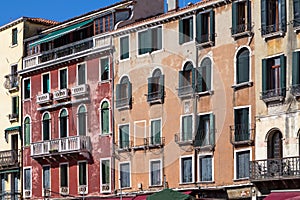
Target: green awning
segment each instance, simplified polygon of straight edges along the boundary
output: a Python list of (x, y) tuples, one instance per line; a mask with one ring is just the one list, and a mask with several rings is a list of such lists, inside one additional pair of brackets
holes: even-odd
[(13, 126), (15, 127), (10, 127), (5, 129), (5, 132), (13, 131), (17, 131), (15, 130), (20, 131), (21, 129), (21, 127), (19, 126)]
[(80, 28), (85, 25), (89, 24), (90, 23), (94, 20), (92, 19), (76, 24), (72, 25), (62, 29), (52, 32), (38, 40), (34, 42), (29, 45), (29, 48), (31, 48), (40, 44), (45, 43), (60, 37), (68, 33)]
[(189, 195), (178, 192), (171, 189), (165, 189), (161, 191), (153, 194), (147, 197), (147, 200), (179, 200), (188, 200), (193, 199), (193, 197)]

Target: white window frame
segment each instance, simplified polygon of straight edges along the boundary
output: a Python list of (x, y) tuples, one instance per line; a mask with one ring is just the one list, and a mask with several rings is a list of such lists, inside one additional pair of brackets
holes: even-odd
[[(58, 129), (59, 134), (59, 138), (61, 138), (60, 128), (60, 116), (62, 111), (65, 110), (66, 110), (67, 114), (69, 117), (69, 113), (67, 108), (61, 108), (59, 112), (58, 118), (59, 118), (58, 122), (59, 120), (58, 125), (59, 123), (59, 131)], [(69, 137), (69, 118), (68, 116), (67, 118), (67, 137)]]
[[(152, 159), (150, 160), (149, 161), (149, 186), (153, 187), (154, 186), (162, 186), (163, 172), (162, 163), (162, 159)], [(152, 179), (151, 174), (152, 170), (151, 166), (152, 162), (156, 162), (159, 161), (160, 163), (160, 183), (157, 185), (152, 185)]]
[[(181, 46), (186, 45), (190, 45), (194, 43), (195, 41), (196, 32), (197, 34), (196, 30), (197, 26), (196, 28), (196, 16), (194, 15), (189, 15), (191, 16), (187, 16), (179, 19), (178, 21), (178, 32), (179, 34), (179, 25), (180, 21), (179, 23), (180, 20), (184, 20), (190, 18), (194, 19), (193, 20), (193, 37), (191, 41), (185, 42), (181, 44), (179, 44), (179, 35), (178, 33), (177, 35), (178, 38), (177, 42), (178, 40), (178, 45)], [(195, 66), (194, 64), (193, 66)]]
[(150, 119), (149, 132), (149, 139), (153, 136), (151, 135), (152, 133), (152, 123), (153, 121), (157, 121), (160, 120), (160, 137), (162, 141), (162, 134), (163, 136), (162, 131), (162, 117), (158, 118), (156, 118)]
[[(249, 84), (253, 83), (252, 76), (252, 61), (251, 56), (252, 58), (252, 52), (250, 47), (246, 45), (244, 45), (240, 46), (235, 52), (234, 59), (234, 83), (233, 87), (237, 87), (247, 85), (251, 85)], [(237, 75), (237, 57), (238, 53), (244, 48), (247, 48), (249, 52), (249, 81), (247, 82), (242, 83), (238, 84), (237, 83), (237, 79), (236, 81)]]
[(192, 139), (195, 135), (194, 131), (195, 132), (194, 128), (195, 118), (194, 120), (195, 116), (195, 115), (191, 113), (187, 114), (185, 114), (180, 116), (180, 141), (183, 142), (188, 142), (193, 140), (191, 140), (183, 141), (183, 136), (182, 138), (183, 134), (182, 130), (183, 126), (183, 118), (188, 116), (192, 116)]
[(134, 136), (133, 141), (134, 139), (133, 143), (134, 141), (134, 146), (140, 146), (138, 145), (137, 144), (136, 138), (137, 140), (137, 138), (140, 139), (138, 138), (136, 132), (137, 134), (137, 129), (136, 131), (137, 127), (136, 129), (137, 125), (136, 124), (144, 123), (144, 128), (143, 126), (144, 130), (144, 138), (147, 138), (147, 131), (146, 124), (146, 120), (142, 120), (138, 121), (134, 121)]
[(67, 84), (66, 82), (67, 86), (68, 86), (68, 67), (63, 67), (65, 68), (60, 68), (58, 71), (58, 86), (59, 90), (61, 90), (61, 86), (60, 73), (62, 70), (66, 70), (66, 75), (67, 73), (66, 77), (67, 79), (66, 80)]
[(44, 86), (43, 81), (44, 75), (49, 75), (49, 92), (48, 93), (51, 93), (51, 73), (49, 72), (45, 72), (47, 73), (42, 73), (41, 76), (41, 94), (47, 94), (47, 93), (43, 93)]
[(49, 167), (49, 187), (50, 185), (49, 191), (51, 191), (51, 165), (47, 164), (48, 165), (42, 165), (42, 174), (43, 172), (42, 177), (42, 187), (43, 191), (42, 192), (42, 196), (45, 196), (44, 189), (45, 191), (44, 184), (44, 167)]
[[(213, 153), (206, 153), (202, 154), (198, 154), (197, 158), (198, 158), (197, 162), (198, 168), (198, 173), (197, 173), (198, 175), (197, 180), (198, 178), (198, 183), (209, 183), (214, 182), (214, 158)], [(212, 162), (212, 171), (211, 169), (212, 175), (212, 180), (210, 181), (201, 181), (200, 170), (200, 159), (201, 157), (205, 157), (207, 156), (211, 156)]]
[(78, 63), (76, 66), (76, 85), (79, 86), (79, 78), (78, 74), (79, 76), (79, 71), (78, 70), (80, 65), (85, 65), (85, 83), (86, 85), (88, 81), (87, 78), (87, 70), (88, 66), (87, 68), (87, 62), (80, 62), (82, 63)]
[(61, 192), (61, 166), (63, 165), (67, 165), (67, 176), (68, 190), (70, 187), (70, 177), (69, 170), (70, 172), (69, 167), (69, 163), (67, 162), (63, 162), (65, 163), (60, 163), (59, 166), (59, 187)]
[[(194, 167), (195, 169), (194, 162), (194, 156), (192, 155), (187, 155), (185, 156), (180, 156), (179, 161), (180, 162), (179, 165), (180, 182), (180, 184), (191, 184), (195, 182), (195, 171)], [(183, 173), (182, 175), (182, 159), (184, 159), (185, 158), (192, 158), (192, 182), (183, 182), (182, 177)]]
[(126, 123), (122, 124), (118, 124), (118, 138), (119, 142), (118, 140), (118, 146), (120, 143), (120, 128), (121, 126), (125, 126), (128, 125), (129, 129), (128, 127), (129, 133), (128, 132), (129, 137), (128, 135), (129, 139), (129, 146), (130, 144), (130, 135), (131, 137), (130, 131), (131, 133), (130, 128), (130, 123)]
[(211, 75), (210, 79), (211, 83), (210, 82), (211, 87), (210, 90), (209, 90), (202, 92), (198, 93), (201, 95), (202, 94), (208, 94), (206, 93), (212, 94), (212, 91), (214, 91), (214, 83), (213, 85), (214, 81), (214, 65), (213, 58), (211, 56), (207, 55), (205, 56), (200, 60), (198, 68), (196, 70), (202, 67), (201, 64), (203, 60), (207, 58), (210, 59), (211, 63), (211, 73), (210, 71)]
[[(244, 108), (248, 108), (249, 112), (249, 117), (248, 115), (249, 121), (249, 125), (248, 123), (249, 127), (249, 132), (251, 128), (251, 120), (252, 122), (251, 117), (252, 116), (251, 109), (251, 105), (246, 105), (244, 106), (238, 106), (234, 107), (234, 110), (233, 110), (235, 114), (235, 110), (244, 109)], [(234, 117), (234, 121), (235, 123), (235, 119)]]
[[(110, 101), (106, 98), (104, 98), (100, 103), (99, 111), (99, 115), (100, 123), (99, 122), (100, 130), (100, 135), (107, 135), (112, 134), (111, 119), (111, 108)], [(105, 102), (107, 102), (109, 107), (108, 111), (109, 109), (109, 133), (102, 133), (102, 114), (101, 116), (102, 108), (102, 104)]]
[[(119, 171), (118, 169), (119, 173), (119, 189), (122, 189), (131, 188), (132, 184), (131, 186), (132, 183), (131, 178), (132, 178), (131, 173), (131, 162), (129, 161), (125, 161), (127, 162), (120, 162), (119, 165)], [(123, 164), (129, 164), (129, 187), (127, 187), (121, 188), (121, 165)]]
[(18, 27), (15, 27), (11, 29), (11, 37), (13, 37), (14, 30), (16, 30), (17, 37), (17, 41), (16, 44), (13, 44), (13, 40), (11, 40), (11, 44), (10, 47), (12, 48), (18, 46), (19, 42), (18, 32), (19, 33)]
[(32, 142), (32, 121), (31, 117), (27, 114), (23, 119), (23, 146), (26, 147), (25, 141), (25, 120), (28, 116), (30, 123), (29, 122), (30, 130), (30, 134), (29, 134), (30, 136), (29, 141), (30, 143), (27, 147), (29, 147)]
[(242, 152), (250, 151), (249, 152), (250, 155), (248, 156), (250, 157), (249, 161), (252, 161), (252, 149), (250, 146), (249, 148), (245, 148), (236, 150), (234, 150), (234, 180), (247, 180), (251, 177), (239, 178), (237, 178), (237, 153)]
[[(31, 87), (32, 89), (31, 79), (29, 76), (28, 78), (24, 78), (23, 81), (23, 85), (22, 89), (23, 87), (22, 91), (23, 97), (23, 101), (31, 100), (32, 96), (32, 91)], [(29, 98), (25, 98), (25, 81), (28, 80), (29, 80), (30, 84), (30, 89), (29, 94), (30, 92)]]
[[(33, 186), (32, 182), (33, 178), (32, 180), (32, 175), (33, 171), (32, 170), (32, 166), (26, 166), (28, 167), (23, 167), (23, 179), (25, 182), (25, 170), (28, 170), (29, 168), (31, 176), (30, 179), (30, 197), (32, 197), (32, 184)], [(24, 181), (23, 188), (23, 196), (25, 196), (25, 191), (29, 191), (27, 190), (25, 190), (25, 183)]]
[(124, 62), (130, 60), (131, 56), (130, 52), (131, 46), (130, 41), (131, 37), (130, 34), (127, 34), (119, 38), (119, 47), (121, 50), (121, 39), (127, 37), (128, 37), (128, 42), (129, 40), (128, 45), (129, 50), (128, 54), (129, 52), (129, 57), (125, 59), (121, 59), (121, 52), (120, 50), (119, 60), (120, 62)]
[(88, 114), (87, 106), (84, 104), (80, 104), (77, 108), (77, 136), (79, 136), (79, 114), (78, 116), (79, 112), (79, 108), (82, 106), (84, 106), (86, 111), (85, 119), (86, 123), (86, 127), (84, 128), (86, 128), (85, 133), (86, 131), (86, 135), (88, 135), (88, 119), (87, 112)]
[[(110, 63), (111, 65), (111, 60), (109, 56), (106, 56), (99, 58), (99, 73), (100, 71), (99, 76), (99, 82), (102, 83), (109, 82), (111, 79), (111, 67)], [(108, 59), (109, 66), (108, 75), (108, 79), (106, 80), (101, 80), (102, 73), (101, 64), (101, 60), (102, 60), (104, 59)]]
[(51, 123), (51, 116), (50, 112), (47, 111), (43, 113), (42, 116), (42, 132), (41, 130), (42, 134), (42, 140), (45, 141), (43, 139), (44, 135), (44, 131), (43, 127), (44, 129), (43, 125), (44, 127), (43, 119), (46, 114), (48, 114), (50, 118), (49, 119), (49, 140), (51, 140), (52, 136), (51, 138), (52, 134), (52, 130), (51, 132), (52, 128)]
[[(112, 181), (111, 177), (112, 179), (111, 174), (111, 158), (109, 157), (107, 158), (101, 158), (100, 161), (100, 193), (111, 193), (111, 187)], [(102, 161), (109, 161), (110, 167), (109, 180), (110, 178), (109, 189), (108, 191), (102, 191), (102, 184), (103, 186), (102, 179)]]

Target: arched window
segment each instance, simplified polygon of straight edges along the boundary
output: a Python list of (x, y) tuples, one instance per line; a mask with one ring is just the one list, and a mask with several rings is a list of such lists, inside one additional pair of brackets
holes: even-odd
[(110, 131), (110, 116), (109, 103), (106, 101), (104, 101), (101, 105), (101, 133), (104, 134), (108, 134)]
[(162, 73), (160, 69), (155, 69), (157, 70), (154, 70), (152, 77), (148, 78), (148, 90), (147, 101), (150, 102), (150, 103), (155, 101), (155, 102), (159, 100), (162, 103), (164, 95), (164, 75), (162, 75)]
[(128, 77), (126, 76), (124, 76), (121, 80), (120, 82), (121, 83), (116, 85), (116, 106), (117, 108), (121, 108), (130, 107), (131, 106), (132, 92), (132, 85), (130, 82)]
[(282, 158), (282, 134), (279, 130), (275, 130), (271, 132), (268, 137), (268, 147), (267, 145), (268, 153), (268, 159), (278, 158)]
[(62, 109), (64, 110), (61, 110), (59, 118), (60, 132), (60, 138), (63, 138), (68, 136), (68, 114), (66, 109)]
[(50, 117), (49, 113), (45, 113), (43, 116), (42, 122), (43, 134), (43, 140), (50, 140)]
[(191, 62), (187, 62), (184, 67), (182, 71), (179, 71), (179, 90), (178, 92), (179, 96), (187, 95), (192, 93), (193, 91), (195, 80), (195, 71), (192, 63)]
[(29, 117), (26, 117), (24, 120), (24, 145), (26, 146), (30, 145), (31, 129), (30, 125), (31, 121)]
[(250, 53), (248, 49), (247, 48), (243, 48), (237, 53), (236, 64), (236, 84), (244, 83), (245, 82), (249, 82), (250, 80), (250, 58), (249, 60)]
[(211, 67), (212, 63), (210, 58), (204, 58), (201, 63), (200, 67), (198, 69), (197, 88), (197, 92), (203, 92), (210, 91), (211, 89), (212, 76)]
[(78, 110), (78, 135), (83, 136), (87, 135), (86, 134), (86, 130), (87, 126), (86, 127), (87, 121), (87, 113), (86, 109), (84, 105), (81, 105)]

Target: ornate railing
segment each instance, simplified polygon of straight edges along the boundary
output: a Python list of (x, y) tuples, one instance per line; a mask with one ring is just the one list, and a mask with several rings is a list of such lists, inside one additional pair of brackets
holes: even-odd
[(193, 94), (194, 92), (194, 90), (192, 86), (190, 85), (186, 85), (188, 86), (179, 86), (178, 91), (178, 96), (181, 97), (187, 96)]
[(89, 85), (87, 84), (82, 84), (77, 86), (76, 86), (71, 89), (72, 96), (77, 97), (85, 96), (89, 94)]
[(91, 144), (90, 137), (88, 136), (71, 136), (73, 137), (68, 137), (57, 139), (46, 141), (39, 142), (31, 144), (31, 156), (36, 157), (47, 155), (56, 154), (60, 153), (60, 154), (76, 152), (81, 151), (85, 151), (90, 152), (91, 150)]
[(284, 178), (300, 178), (300, 157), (288, 157), (286, 158), (270, 159), (251, 161), (250, 164), (250, 179), (253, 181), (271, 180), (278, 180)]
[(251, 144), (254, 142), (255, 134), (255, 124), (238, 124), (230, 126), (231, 136), (231, 143), (235, 145), (247, 143), (247, 144)]
[(17, 151), (15, 150), (9, 150), (7, 151), (0, 151), (0, 168), (7, 168), (17, 166), (19, 163), (19, 156)]
[(261, 31), (262, 35), (268, 35), (274, 33), (279, 32), (283, 29), (281, 28), (285, 25), (283, 23), (279, 23), (277, 24), (267, 25), (262, 27)]
[(261, 98), (264, 102), (281, 101), (285, 98), (285, 94), (286, 90), (285, 88), (278, 88), (274, 89), (268, 90), (261, 92)]
[(7, 75), (5, 76), (6, 80), (4, 84), (5, 88), (9, 90), (16, 89), (14, 88), (18, 89), (19, 87), (19, 79), (17, 74), (9, 74), (11, 75)]
[(292, 85), (291, 88), (291, 94), (296, 97), (299, 97), (300, 95), (300, 84), (295, 84), (297, 85)]
[(232, 26), (231, 31), (232, 36), (238, 36), (240, 34), (250, 32), (252, 31), (252, 27), (251, 24), (245, 23), (244, 24), (240, 24), (235, 27), (237, 28), (233, 28)]

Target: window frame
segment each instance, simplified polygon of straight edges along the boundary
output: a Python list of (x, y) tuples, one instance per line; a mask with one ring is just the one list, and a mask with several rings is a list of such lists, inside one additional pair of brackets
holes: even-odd
[[(41, 76), (41, 94), (44, 94), (51, 93), (51, 73), (49, 72), (45, 72), (47, 73), (42, 73)], [(48, 79), (49, 83), (49, 88), (47, 90), (49, 91), (45, 92), (44, 91), (44, 76), (45, 76), (48, 75), (49, 77), (49, 81)]]
[[(100, 135), (108, 135), (112, 133), (111, 122), (111, 107), (110, 102), (109, 100), (105, 98), (106, 99), (103, 99), (100, 103), (99, 111), (99, 115), (100, 123), (99, 122), (100, 128)], [(102, 106), (103, 102), (104, 103), (107, 102), (108, 104), (108, 111), (109, 115), (108, 117), (108, 121), (109, 125), (108, 123), (109, 128), (108, 133), (103, 133), (102, 130), (102, 109), (103, 111)]]
[[(191, 142), (193, 141), (194, 133), (195, 130), (194, 129), (195, 118), (194, 114), (190, 113), (186, 114), (180, 115), (180, 141), (183, 142)], [(192, 139), (190, 140), (183, 140), (183, 118), (186, 117), (187, 117), (190, 116), (192, 117), (192, 134), (191, 132), (192, 136), (191, 134)]]
[[(149, 162), (149, 187), (157, 187), (162, 186), (163, 180), (162, 182), (163, 176), (162, 172), (163, 170), (162, 163), (162, 159), (150, 159)], [(159, 165), (160, 165), (159, 169), (160, 177), (160, 183), (158, 184), (152, 184), (153, 180), (152, 179), (152, 165), (150, 165), (154, 162), (158, 162), (159, 160)]]
[[(105, 82), (109, 82), (111, 79), (111, 64), (110, 66), (111, 60), (109, 56), (105, 56), (100, 58), (99, 59), (99, 73), (100, 71), (99, 76), (99, 82), (101, 83)], [(103, 60), (106, 59), (108, 60), (108, 66), (109, 66), (107, 78), (108, 79), (102, 80), (102, 60)]]
[(17, 46), (18, 44), (18, 28), (16, 27), (12, 29), (12, 34), (11, 47)]
[[(23, 90), (23, 99), (24, 101), (29, 100), (31, 100), (32, 95), (31, 86), (31, 77), (27, 77), (29, 78), (24, 78), (23, 81), (23, 88), (22, 86)], [(29, 97), (26, 97), (26, 92), (27, 92), (25, 87), (26, 85), (25, 86), (25, 81), (29, 81), (29, 85), (30, 87), (28, 93), (29, 91)]]
[[(165, 75), (163, 74), (163, 70), (159, 67), (157, 67), (152, 70), (151, 75), (147, 80), (147, 90), (148, 88), (147, 95), (147, 102), (151, 103), (150, 104), (150, 105), (156, 103), (164, 103), (165, 87)], [(157, 78), (158, 80), (158, 86), (156, 91), (153, 91), (153, 87), (154, 81), (153, 83), (154, 78)], [(155, 73), (158, 71), (160, 72), (160, 75), (158, 76), (157, 77)], [(150, 96), (154, 93), (157, 93), (157, 95)]]
[(245, 148), (236, 150), (234, 150), (234, 180), (238, 181), (242, 180), (246, 180), (250, 179), (250, 175), (249, 173), (249, 177), (238, 178), (237, 176), (238, 174), (237, 169), (238, 171), (237, 164), (237, 157), (238, 159), (237, 155), (238, 153), (245, 152), (249, 151), (249, 169), (250, 167), (250, 163), (252, 160), (252, 149), (250, 148)]
[[(132, 83), (130, 80), (130, 79), (129, 75), (125, 74), (122, 76), (121, 76), (119, 81), (116, 85), (115, 91), (116, 103), (116, 108), (120, 110), (123, 109), (131, 109), (132, 105)], [(123, 89), (122, 86), (124, 84), (126, 84), (126, 92), (127, 96), (123, 98), (122, 96), (124, 87)], [(125, 82), (126, 80), (127, 78), (127, 82)]]
[[(137, 121), (134, 121), (134, 133), (133, 140), (134, 144), (132, 144), (136, 147), (141, 146), (137, 141), (137, 139), (142, 140), (142, 139), (146, 139), (147, 137), (147, 130), (146, 125), (147, 121), (145, 120), (141, 120)], [(138, 134), (137, 127), (140, 127), (136, 124), (140, 124), (143, 123), (144, 125), (143, 127), (144, 131), (143, 138), (137, 137)], [(143, 146), (144, 145), (144, 141), (142, 141)]]
[[(70, 170), (69, 167), (69, 163), (67, 162), (62, 162), (64, 163), (59, 163), (59, 185), (60, 191), (62, 187), (64, 187), (69, 188), (70, 186), (70, 179), (69, 181), (70, 177), (70, 173), (69, 175)], [(62, 179), (61, 174), (61, 167), (62, 165), (66, 165), (67, 173), (67, 178), (66, 183), (67, 181), (67, 186), (62, 186), (61, 179)]]
[[(24, 182), (23, 187), (23, 194), (25, 197), (25, 192), (28, 191), (30, 191), (30, 196), (28, 197), (32, 197), (32, 188), (33, 190), (32, 185), (33, 185), (32, 182), (32, 171), (33, 173), (32, 168), (32, 166), (25, 166), (27, 167), (23, 167), (23, 178)], [(25, 171), (28, 170), (30, 171), (30, 189), (27, 189), (26, 186), (26, 175)]]
[[(125, 123), (123, 124), (118, 124), (118, 138), (119, 142), (118, 140), (119, 149), (124, 149), (123, 145), (120, 145), (121, 143), (120, 144), (121, 140), (121, 136), (120, 127), (124, 126), (128, 126), (128, 141), (129, 139), (128, 144), (128, 148), (130, 148), (130, 134), (131, 136), (130, 131), (130, 123)], [(120, 147), (121, 146), (123, 147)]]
[[(125, 35), (119, 38), (119, 45), (120, 51), (119, 60), (120, 62), (124, 62), (130, 60), (130, 51), (131, 47), (130, 40), (131, 36), (130, 38), (130, 34), (126, 34), (128, 35)], [(125, 38), (128, 37), (128, 58), (123, 58), (122, 60), (122, 44), (121, 40)]]
[[(214, 182), (214, 158), (213, 153), (206, 153), (202, 154), (198, 154), (197, 159), (198, 157), (197, 161), (198, 169), (198, 173), (197, 173), (198, 175), (197, 180), (198, 178), (198, 183), (210, 183)], [(201, 169), (200, 165), (200, 161), (201, 157), (206, 157), (209, 156), (211, 157), (211, 163), (212, 161), (211, 166), (212, 167), (211, 172), (212, 180), (210, 181), (203, 181), (201, 180), (200, 169)]]
[[(119, 171), (118, 169), (119, 173), (119, 189), (125, 189), (129, 188), (127, 189), (131, 188), (132, 181), (131, 178), (132, 178), (131, 173), (131, 162), (129, 161), (125, 161), (127, 162), (119, 162)], [(128, 164), (129, 166), (129, 183), (127, 187), (122, 187), (121, 184), (121, 165), (122, 165), (124, 164)]]
[[(51, 190), (51, 165), (47, 164), (48, 165), (42, 165), (42, 187), (43, 191), (45, 191), (45, 189), (49, 190), (50, 192)], [(46, 188), (44, 187), (45, 182), (43, 181), (45, 181), (44, 178), (45, 173), (44, 175), (44, 169), (45, 167), (49, 167), (49, 188)], [(42, 196), (46, 196), (44, 194), (46, 193), (44, 192), (42, 194)]]
[[(88, 162), (85, 160), (81, 160), (83, 161), (78, 161), (77, 164), (77, 181), (78, 187), (85, 186), (86, 186), (86, 189), (88, 189), (88, 184), (89, 180), (88, 173), (89, 175), (88, 170)], [(80, 185), (80, 166), (81, 164), (86, 167), (85, 168), (86, 173), (85, 175), (86, 179), (85, 182), (86, 180), (86, 185)]]
[[(149, 28), (137, 31), (136, 33), (137, 43), (136, 42), (137, 46), (137, 57), (143, 57), (148, 55), (151, 54), (159, 52), (162, 52), (164, 48), (163, 43), (164, 33), (163, 35), (164, 30), (163, 25), (159, 25)], [(152, 47), (151, 51), (144, 53), (140, 53), (140, 36), (139, 34), (143, 33), (141, 32), (146, 32), (151, 30), (152, 32), (155, 29), (159, 29), (160, 26), (161, 28), (161, 49), (153, 50), (153, 37), (152, 37), (151, 38), (151, 49)], [(151, 33), (151, 37), (152, 35)]]
[(200, 95), (210, 94), (214, 93), (212, 91), (214, 90), (213, 85), (214, 78), (212, 77), (214, 77), (213, 68), (213, 61), (212, 57), (208, 56), (204, 56), (199, 63), (199, 65), (196, 70), (197, 70), (196, 73), (197, 73), (197, 77), (195, 81), (196, 83), (197, 81), (197, 88), (199, 84), (198, 81), (199, 81), (199, 77), (198, 77), (200, 73), (199, 70), (205, 66), (200, 65), (202, 64), (202, 63), (205, 59), (209, 59), (210, 61), (210, 88), (205, 91), (200, 91), (198, 90), (200, 89), (196, 88), (197, 89), (197, 93)]
[[(216, 145), (215, 144), (215, 139), (216, 135), (215, 137), (216, 132), (215, 127), (216, 126), (215, 123), (215, 113), (213, 111), (209, 111), (211, 112), (199, 113), (196, 115), (199, 120), (203, 116), (207, 116), (209, 117), (209, 121), (210, 125), (209, 130), (210, 131), (208, 136), (209, 144), (208, 144), (204, 146), (200, 145), (199, 147), (201, 148), (203, 147)], [(195, 129), (195, 134), (197, 134), (193, 137), (195, 137), (194, 142), (195, 146), (196, 145), (195, 141), (197, 141), (196, 135), (198, 134), (198, 129), (197, 131), (197, 133)], [(200, 121), (196, 120), (195, 120), (197, 124), (197, 130), (198, 128), (199, 130)], [(214, 141), (210, 141), (211, 139), (211, 135), (213, 135), (213, 139)], [(210, 128), (213, 127), (213, 129)], [(201, 139), (200, 142), (202, 142)], [(213, 144), (210, 143), (213, 142)]]
[[(42, 128), (42, 141), (50, 141), (51, 139), (51, 132), (52, 134), (51, 127), (52, 129), (51, 122), (51, 116), (50, 112), (47, 111), (42, 114), (42, 119), (41, 117), (42, 121), (42, 124), (41, 122), (42, 126), (41, 126)], [(49, 128), (48, 126), (49, 130), (49, 140), (44, 140), (44, 119), (45, 115), (49, 114), (47, 115), (49, 115)]]
[[(192, 44), (195, 40), (196, 30), (195, 26), (196, 22), (195, 24), (196, 19), (195, 15), (190, 15), (192, 16), (187, 16), (182, 18), (178, 20), (178, 30), (179, 36), (178, 41), (179, 45), (183, 45), (187, 44), (185, 45)], [(192, 18), (193, 25), (192, 26), (193, 30), (191, 34), (193, 34), (188, 37), (192, 39), (188, 40), (190, 41), (186, 41), (185, 36), (184, 30), (183, 26), (184, 26), (183, 20), (186, 20), (190, 18)], [(180, 31), (181, 27), (179, 26), (182, 26), (182, 34)], [(182, 25), (179, 24), (183, 23), (182, 24)]]
[[(87, 84), (87, 62), (80, 62), (82, 63), (78, 63), (76, 66), (76, 85), (78, 86), (82, 85)], [(84, 73), (85, 80), (83, 84), (79, 84), (79, 67), (80, 65), (84, 65), (85, 67), (85, 75)]]
[[(234, 59), (234, 85), (231, 87), (236, 88), (237, 88), (245, 86), (252, 86), (253, 82), (252, 77), (252, 61), (251, 56), (252, 58), (252, 52), (250, 47), (245, 45), (241, 45), (235, 52)], [(238, 69), (237, 71), (238, 65), (238, 58), (239, 52), (241, 52), (244, 48), (248, 49), (249, 55), (249, 69), (248, 76), (249, 80), (245, 82), (239, 83), (237, 83), (237, 79), (238, 73), (237, 75)]]
[[(184, 156), (180, 156), (179, 159), (180, 163), (179, 168), (180, 180), (180, 184), (191, 184), (195, 182), (195, 171), (194, 167), (195, 169), (194, 162), (194, 156), (192, 155), (186, 155)], [(182, 167), (183, 162), (182, 164), (183, 159), (187, 159), (185, 158), (191, 158), (192, 160), (192, 173), (191, 171), (192, 175), (192, 181), (190, 182), (183, 182), (183, 175), (182, 171), (183, 169), (182, 170), (183, 165)]]
[[(252, 114), (251, 110), (252, 106), (250, 105), (245, 105), (243, 106), (237, 106), (233, 108), (234, 122), (234, 127), (236, 127), (235, 120), (235, 112), (236, 110), (247, 109), (248, 107), (248, 122), (249, 140), (251, 140), (251, 122)], [(235, 137), (235, 131), (234, 132), (233, 138), (234, 136)], [(241, 140), (244, 141), (248, 141), (246, 140)], [(234, 137), (234, 141), (235, 141), (235, 139)]]
[[(111, 158), (109, 157), (107, 158), (101, 158), (100, 161), (100, 193), (111, 193), (111, 188), (112, 190), (111, 186), (112, 182), (111, 177), (112, 179), (111, 174)], [(109, 190), (107, 191), (103, 191), (102, 188), (103, 183), (102, 182), (102, 176), (103, 178), (102, 169), (102, 162), (105, 161), (109, 161), (109, 167), (110, 171), (109, 176)]]
[(66, 110), (67, 114), (67, 118), (66, 129), (67, 129), (66, 134), (67, 132), (66, 137), (69, 137), (69, 113), (67, 108), (61, 108), (59, 112), (58, 119), (59, 117), (59, 123), (58, 121), (59, 129), (59, 138), (63, 138), (61, 136), (61, 130), (60, 126), (61, 128), (61, 123), (60, 119), (62, 111), (65, 110)]
[[(20, 112), (19, 111), (19, 105), (20, 107), (19, 102), (19, 96), (13, 96), (11, 97), (12, 101), (11, 100), (12, 104), (12, 109), (11, 114), (14, 115), (14, 114), (18, 116)], [(15, 113), (14, 111), (15, 109)]]
[[(233, 38), (241, 37), (245, 35), (246, 35), (250, 36), (249, 32), (252, 32), (252, 13), (251, 0), (241, 0), (239, 1), (233, 2), (231, 9), (232, 9), (232, 21), (231, 34)], [(243, 3), (245, 7), (244, 9), (245, 13), (244, 12), (245, 16), (244, 15), (245, 20), (244, 24), (241, 25), (245, 25), (245, 30), (243, 31), (239, 31), (238, 25), (239, 27), (238, 20), (240, 16), (239, 13), (239, 7), (241, 7), (240, 3)], [(236, 30), (234, 30), (234, 28), (238, 29)], [(234, 27), (235, 25), (236, 27)], [(235, 11), (237, 12), (234, 12)]]
[[(77, 136), (87, 136), (88, 132), (88, 110), (86, 105), (84, 104), (80, 104), (77, 108)], [(80, 135), (80, 122), (79, 115), (82, 113), (79, 113), (79, 111), (81, 107), (84, 107), (85, 111), (85, 133), (84, 135)]]
[[(215, 33), (216, 35), (215, 26), (215, 13), (214, 9), (209, 9), (201, 12), (199, 12), (195, 15), (196, 21), (195, 25), (196, 27), (195, 39), (198, 45), (203, 47), (204, 46), (213, 46), (215, 42)], [(202, 41), (202, 36), (205, 35), (200, 32), (201, 29), (203, 29), (202, 27), (202, 23), (203, 15), (208, 15), (207, 21), (208, 19), (208, 21), (206, 29), (208, 30), (207, 39), (207, 41)], [(198, 28), (199, 25), (202, 28)]]
[[(163, 130), (162, 125), (162, 117), (158, 118), (156, 118), (150, 119), (149, 124), (149, 145), (158, 145), (162, 144), (163, 138), (162, 140), (163, 135), (162, 137), (163, 134), (162, 131)], [(160, 121), (160, 141), (159, 143), (153, 142), (151, 141), (153, 141), (152, 137), (156, 138), (155, 137), (155, 135), (152, 136), (152, 122), (154, 122), (155, 121)]]
[[(63, 67), (65, 68), (60, 68), (58, 71), (58, 86), (59, 90), (66, 89), (68, 88), (68, 67)], [(66, 70), (66, 88), (62, 88), (61, 83), (61, 74), (60, 74), (62, 70)]]
[[(30, 116), (28, 115), (26, 115), (23, 119), (23, 131), (24, 135), (23, 136), (24, 140), (23, 141), (23, 146), (26, 147), (30, 147), (30, 146), (32, 142), (32, 135), (31, 137), (32, 133), (32, 124), (31, 126), (32, 121)], [(28, 140), (29, 144), (26, 144), (26, 132), (25, 121), (28, 117), (29, 121), (29, 142)]]

